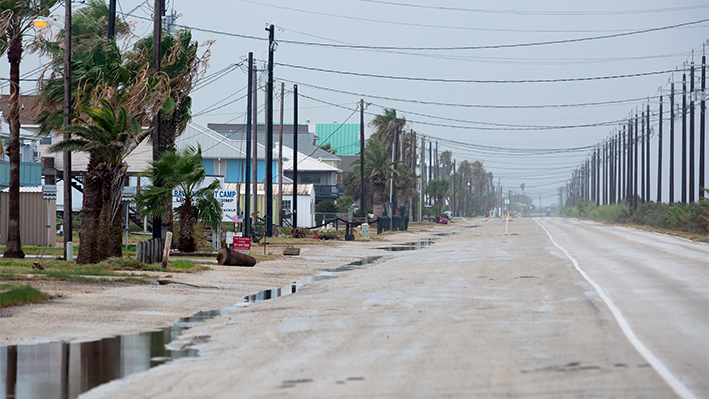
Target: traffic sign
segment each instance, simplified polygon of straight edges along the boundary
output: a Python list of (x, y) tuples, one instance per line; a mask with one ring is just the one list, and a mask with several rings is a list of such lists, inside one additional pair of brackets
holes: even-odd
[(42, 187), (43, 199), (46, 200), (56, 200), (57, 196), (57, 189), (56, 185), (43, 185)]

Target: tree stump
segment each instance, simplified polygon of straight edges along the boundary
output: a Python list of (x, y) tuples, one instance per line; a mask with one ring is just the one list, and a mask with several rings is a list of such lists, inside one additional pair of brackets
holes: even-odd
[(256, 264), (256, 260), (249, 255), (239, 252), (227, 247), (223, 247), (218, 251), (217, 258), (218, 264), (222, 265), (231, 266), (244, 266), (251, 267)]

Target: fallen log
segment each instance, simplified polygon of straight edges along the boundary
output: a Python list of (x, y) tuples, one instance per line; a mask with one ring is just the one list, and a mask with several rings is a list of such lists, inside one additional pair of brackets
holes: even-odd
[(250, 267), (254, 266), (256, 262), (255, 258), (243, 253), (234, 250), (226, 247), (222, 247), (217, 254), (217, 258), (218, 264), (222, 265), (231, 266), (245, 266)]

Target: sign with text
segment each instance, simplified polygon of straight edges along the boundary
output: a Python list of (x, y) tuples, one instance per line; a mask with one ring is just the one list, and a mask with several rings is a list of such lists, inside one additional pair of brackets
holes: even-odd
[(233, 249), (238, 252), (245, 253), (250, 253), (251, 239), (248, 237), (239, 237), (235, 236), (234, 238), (233, 236)]

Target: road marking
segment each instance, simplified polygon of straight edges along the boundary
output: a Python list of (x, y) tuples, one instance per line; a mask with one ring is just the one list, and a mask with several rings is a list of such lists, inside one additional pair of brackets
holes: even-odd
[(680, 398), (685, 399), (698, 399), (698, 397), (692, 392), (676, 377), (669, 370), (640, 340), (635, 334), (619, 310), (598, 284), (587, 275), (580, 267), (577, 261), (563, 248), (555, 241), (547, 229), (534, 218), (535, 222), (545, 231), (554, 245), (562, 251), (571, 260), (575, 267), (588, 283), (592, 285), (601, 298), (608, 307), (625, 335), (637, 351), (654, 369)]

